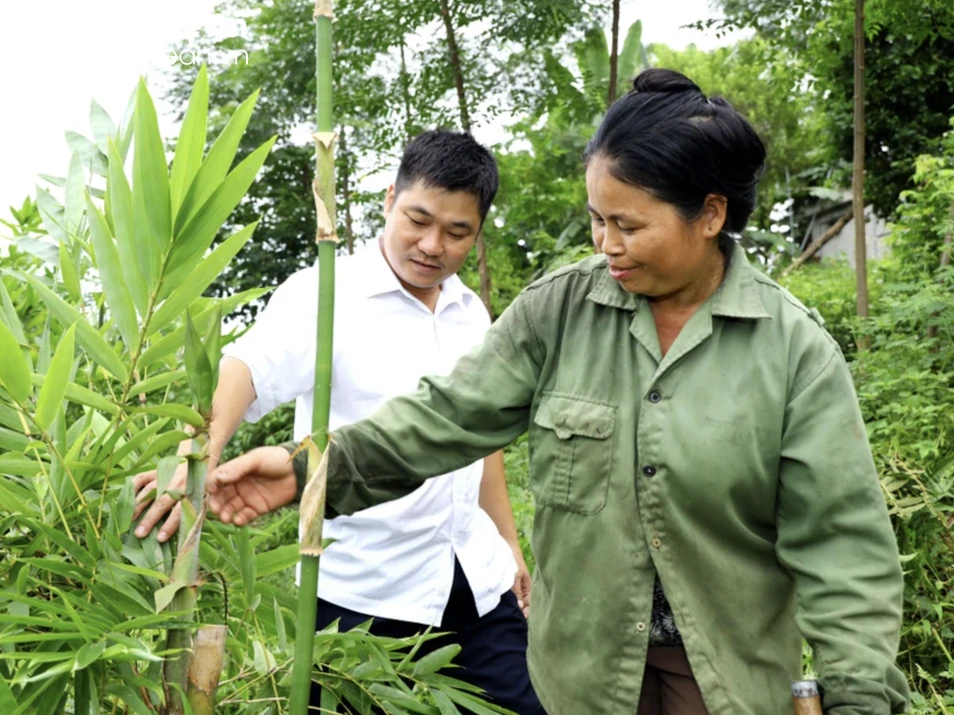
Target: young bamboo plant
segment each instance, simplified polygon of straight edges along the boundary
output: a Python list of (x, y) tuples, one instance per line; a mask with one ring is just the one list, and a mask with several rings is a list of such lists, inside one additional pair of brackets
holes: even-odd
[[(157, 613), (171, 605), (173, 611), (187, 613), (193, 618), (197, 598), (200, 538), (206, 511), (204, 498), (208, 464), (208, 427), (211, 417), (213, 396), (217, 382), (221, 348), (221, 310), (217, 309), (204, 340), (199, 335), (188, 312), (186, 321), (185, 362), (188, 379), (194, 397), (197, 410), (203, 419), (203, 425), (195, 430), (192, 436), (192, 451), (186, 457), (188, 466), (186, 490), (180, 499), (182, 513), (178, 537), (177, 553), (169, 584), (155, 593)], [(164, 664), (164, 683), (166, 691), (167, 715), (182, 715), (185, 711), (184, 700), (188, 686), (192, 643), (192, 628), (186, 625), (168, 631), (167, 649), (172, 653)], [(200, 687), (189, 690), (189, 701), (193, 712), (210, 712), (215, 688)], [(207, 682), (218, 677), (217, 672), (197, 679)]]
[(314, 636), (317, 611), (317, 593), (320, 555), (322, 551), (322, 531), (325, 503), (325, 473), (318, 470), (320, 455), (327, 446), (331, 388), (331, 376), (334, 305), (334, 263), (337, 240), (335, 206), (334, 150), (335, 135), (332, 129), (332, 0), (316, 0), (313, 16), (316, 27), (317, 132), (313, 135), (316, 147), (316, 175), (313, 188), (317, 217), (317, 240), (319, 251), (319, 280), (317, 340), (312, 430), (315, 442), (308, 444), (308, 482), (301, 501), (300, 528), (301, 581), (297, 613), (297, 632), (290, 704), (290, 715), (305, 715), (308, 709), (314, 653)]

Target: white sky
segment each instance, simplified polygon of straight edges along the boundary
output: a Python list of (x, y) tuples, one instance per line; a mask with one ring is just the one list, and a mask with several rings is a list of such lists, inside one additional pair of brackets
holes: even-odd
[[(141, 73), (148, 77), (168, 63), (168, 46), (194, 36), (197, 29), (209, 24), (216, 0), (164, 0), (158, 3), (141, 0), (0, 0), (0, 137), (0, 217), (8, 219), (8, 205), (19, 206), (37, 183), (46, 186), (36, 174), (64, 175), (70, 159), (63, 132), (70, 129), (90, 137), (88, 115), (91, 98), (97, 100), (118, 123)], [(731, 42), (732, 38), (717, 39), (713, 33), (707, 35), (680, 28), (682, 24), (711, 16), (707, 0), (671, 0), (664, 2), (625, 0), (622, 5), (621, 35), (636, 18), (644, 21), (643, 43), (661, 42), (680, 49), (693, 42), (704, 50)], [(166, 119), (163, 129), (174, 135), (172, 124)]]

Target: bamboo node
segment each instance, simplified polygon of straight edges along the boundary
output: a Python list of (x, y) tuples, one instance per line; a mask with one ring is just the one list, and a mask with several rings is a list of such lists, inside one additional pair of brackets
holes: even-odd
[(333, 21), (334, 21), (333, 4), (333, 0), (316, 0), (313, 16), (316, 20), (321, 17), (326, 17)]

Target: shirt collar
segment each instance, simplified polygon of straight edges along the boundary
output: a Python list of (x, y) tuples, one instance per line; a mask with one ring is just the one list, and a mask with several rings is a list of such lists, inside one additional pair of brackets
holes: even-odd
[[(739, 244), (735, 243), (726, 274), (720, 286), (711, 298), (712, 315), (725, 317), (754, 319), (763, 318), (770, 318), (759, 295), (755, 277), (756, 270), (749, 264), (745, 251)], [(626, 292), (611, 276), (608, 270), (603, 270), (595, 286), (587, 296), (587, 299), (606, 306), (629, 310), (637, 310), (643, 300), (642, 296)], [(602, 264), (605, 269), (605, 256)]]
[[(364, 297), (372, 297), (393, 292), (399, 292), (410, 295), (402, 285), (399, 279), (386, 260), (381, 249), (381, 237), (356, 256), (361, 262), (361, 269), (362, 275), (359, 280)], [(440, 302), (446, 305), (457, 303), (462, 305), (466, 304), (469, 293), (465, 291), (463, 283), (455, 273), (445, 279), (441, 286), (441, 293)]]

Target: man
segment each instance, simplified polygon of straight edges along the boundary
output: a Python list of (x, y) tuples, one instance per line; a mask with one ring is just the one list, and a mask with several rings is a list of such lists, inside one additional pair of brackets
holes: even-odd
[[(374, 618), (372, 633), (407, 637), (430, 626), (452, 631), (461, 648), (456, 675), (486, 690), (493, 702), (520, 713), (542, 713), (527, 674), (525, 608), (529, 598), (529, 577), (520, 551), (506, 488), (502, 453), (431, 481), (403, 499), (325, 522), (324, 536), (337, 540), (321, 558), (318, 629), (338, 618), (343, 631)], [(480, 342), (490, 322), (483, 304), (456, 276), (475, 242), (499, 185), (496, 163), (490, 152), (465, 133), (431, 130), (409, 143), (385, 200), (386, 225), (377, 245), (338, 261), (330, 430), (368, 416), (390, 397), (413, 391), (422, 375), (448, 373), (461, 355)], [(295, 438), (311, 433), (318, 268), (314, 266), (295, 273), (278, 288), (253, 328), (224, 352), (210, 430), (210, 470), (243, 417), (254, 422), (282, 403), (296, 399)], [(178, 526), (178, 508), (169, 496), (161, 496), (145, 515), (136, 533), (143, 537), (171, 510), (158, 536), (166, 541)], [(155, 480), (154, 471), (136, 476), (141, 512)], [(246, 524), (252, 517), (239, 513), (232, 522)]]

